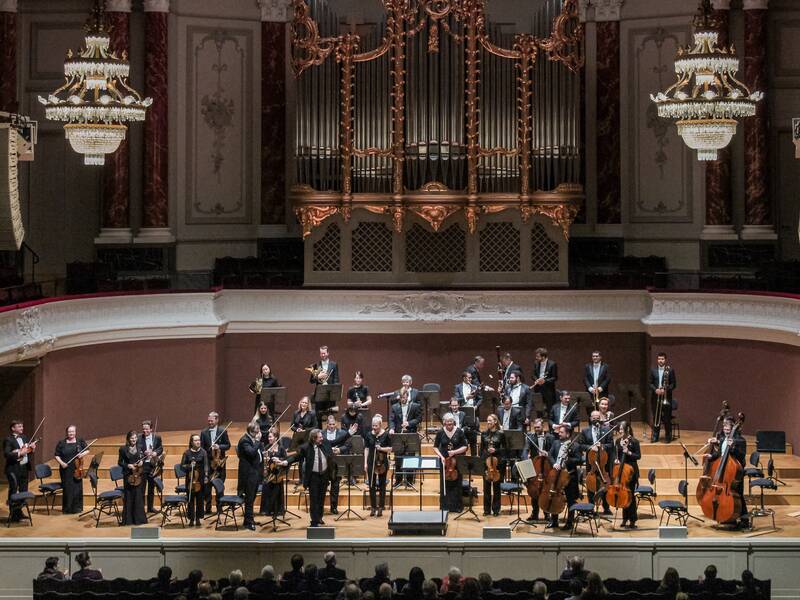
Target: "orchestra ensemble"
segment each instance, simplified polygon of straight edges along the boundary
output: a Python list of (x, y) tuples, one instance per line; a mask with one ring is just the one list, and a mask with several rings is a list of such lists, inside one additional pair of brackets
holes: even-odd
[[(374, 402), (361, 371), (356, 371), (342, 413), (316, 388), (339, 384), (339, 369), (323, 345), (317, 362), (307, 368), (316, 393), (301, 398), (293, 411), (288, 407), (278, 416), (263, 391), (280, 386), (267, 363), (248, 388), (254, 396), (254, 417), (234, 446), (217, 412), (209, 413), (205, 429), (190, 436), (175, 473), (183, 481), (179, 491), (187, 497), (185, 514), (191, 526), (199, 526), (204, 518), (218, 515), (225, 492), (227, 456), (234, 452), (238, 458), (236, 493), (244, 504), (244, 528), (256, 530), (256, 512), (274, 521), (285, 517), (290, 475), (296, 465), (296, 488), (306, 490), (310, 527), (322, 526), (327, 495), (330, 513), (337, 516), (342, 486), (355, 486), (360, 478), (368, 490), (370, 517), (381, 517), (387, 506), (387, 486), (414, 486), (414, 475), (401, 469), (402, 456), (419, 453), (420, 444), (406, 444), (404, 439), (428, 436), (429, 412), (437, 416), (440, 423), (431, 444), (439, 465), (440, 509), (459, 514), (472, 502), (461, 457), (480, 457), (484, 516), (500, 515), (502, 481), (514, 482), (530, 496), (530, 523), (542, 520), (546, 528), (572, 529), (576, 504), (584, 491), (599, 514), (621, 514), (621, 528), (637, 528), (635, 491), (639, 482), (640, 441), (635, 437), (629, 421), (611, 412), (611, 370), (597, 350), (584, 369), (585, 406), (567, 390), (557, 390), (558, 367), (545, 348), (537, 348), (529, 385), (521, 367), (497, 348), (497, 379), (491, 387), (481, 376), (487, 360), (478, 355), (464, 370), (450, 397), (431, 406), (425, 391), (414, 388), (412, 377), (404, 374), (398, 390), (377, 397), (386, 400), (386, 412), (365, 421), (364, 414)], [(742, 415), (721, 414), (703, 455), (704, 470), (697, 487), (698, 500), (709, 519), (739, 527), (748, 525), (741, 475), (747, 445), (741, 433)], [(153, 500), (163, 473), (165, 452), (156, 424), (147, 419), (139, 432), (129, 431), (116, 461), (122, 472), (122, 525), (147, 524), (149, 514), (157, 513)], [(54, 450), (61, 483), (53, 483), (61, 494), (63, 513), (80, 513), (83, 508), (82, 477), (98, 463), (85, 464), (90, 447), (71, 424)], [(664, 353), (659, 353), (648, 377), (653, 420), (650, 441), (671, 443), (677, 378)], [(29, 440), (20, 421), (12, 421), (4, 446), (9, 496), (28, 489), (34, 453), (41, 454), (35, 432)], [(731, 481), (723, 482), (734, 499), (731, 510), (720, 510), (717, 479), (730, 472)], [(347, 474), (336, 458), (359, 456), (349, 464)], [(11, 522), (23, 518), (17, 507), (11, 506)], [(581, 409), (589, 424), (581, 430)]]

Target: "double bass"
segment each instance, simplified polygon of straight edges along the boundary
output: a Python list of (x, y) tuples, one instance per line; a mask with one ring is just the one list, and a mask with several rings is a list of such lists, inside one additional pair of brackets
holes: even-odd
[(733, 523), (737, 521), (741, 513), (742, 503), (741, 493), (734, 492), (732, 488), (736, 485), (741, 486), (743, 475), (743, 466), (735, 458), (730, 455), (734, 442), (735, 436), (743, 424), (745, 416), (740, 411), (727, 439), (727, 445), (717, 458), (704, 458), (703, 474), (698, 481), (696, 492), (696, 497), (704, 515), (720, 524)]
[(628, 443), (631, 437), (628, 433), (624, 433), (620, 441), (623, 452), (618, 464), (615, 464), (612, 472), (611, 481), (606, 487), (606, 499), (609, 505), (619, 509), (628, 508), (633, 500), (633, 493), (629, 487), (635, 475), (635, 470), (626, 460)]
[(570, 475), (566, 468), (566, 461), (574, 441), (571, 439), (564, 442), (561, 447), (564, 451), (557, 463), (560, 468), (553, 467), (548, 473), (543, 483), (539, 496), (539, 508), (544, 512), (552, 515), (556, 515), (562, 512), (566, 505), (566, 500), (565, 489), (569, 483)]
[[(549, 456), (537, 454), (532, 460), (535, 476), (527, 479), (525, 483), (526, 489), (531, 499), (538, 499), (543, 489), (548, 476), (552, 469), (552, 463)], [(528, 438), (541, 453), (543, 450), (534, 439), (530, 437), (530, 434), (526, 434)]]

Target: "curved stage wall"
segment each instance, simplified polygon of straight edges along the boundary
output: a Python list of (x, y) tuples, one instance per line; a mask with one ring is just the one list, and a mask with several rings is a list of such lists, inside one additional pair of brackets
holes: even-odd
[(692, 294), (655, 294), (644, 292), (390, 292), (226, 291), (221, 292), (90, 297), (47, 302), (0, 312), (0, 363), (34, 366), (0, 408), (0, 423), (20, 416), (33, 426), (45, 414), (44, 448), (53, 447), (68, 423), (77, 423), (82, 438), (109, 435), (137, 427), (141, 418), (158, 418), (161, 430), (197, 429), (203, 426), (206, 412), (216, 408), (226, 418), (243, 421), (252, 415), (252, 398), (246, 389), (263, 359), (269, 361), (293, 401), (311, 389), (303, 368), (315, 360), (319, 344), (328, 344), (346, 385), (355, 369), (364, 370), (373, 395), (396, 388), (403, 372), (413, 374), (415, 385), (436, 381), (449, 391), (474, 353), (487, 356), (486, 375), (493, 372), (495, 344), (513, 353), (529, 377), (535, 347), (545, 345), (559, 365), (559, 387), (580, 390), (583, 367), (592, 349), (600, 348), (611, 369), (620, 408), (628, 407), (627, 388), (645, 389), (647, 369), (657, 351), (666, 351), (679, 379), (680, 424), (685, 429), (710, 429), (723, 399), (748, 416), (744, 431), (783, 429), (796, 449), (800, 443), (800, 410), (793, 410), (800, 384), (800, 300), (767, 295)]

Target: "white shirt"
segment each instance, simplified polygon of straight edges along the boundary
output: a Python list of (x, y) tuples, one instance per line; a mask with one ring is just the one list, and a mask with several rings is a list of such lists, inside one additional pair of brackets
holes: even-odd
[(474, 402), (474, 398), (469, 398), (469, 394), (473, 394), (473, 389), (471, 385), (466, 383), (462, 383), (462, 394), (465, 400), (465, 406), (473, 406)]
[(728, 439), (726, 438), (724, 438), (722, 443), (721, 446), (720, 455), (724, 454), (728, 446)]
[(152, 450), (153, 446), (153, 437), (151, 433), (150, 435), (146, 436), (145, 435), (146, 450)]
[(545, 377), (546, 365), (546, 360), (540, 363), (540, 367), (539, 378), (543, 378)]
[(592, 441), (596, 443), (599, 437), (600, 433), (599, 431), (599, 427), (593, 426), (592, 427), (592, 436), (593, 440)]
[(666, 385), (666, 381), (664, 381), (664, 367), (658, 367), (658, 384), (660, 388), (662, 385)]
[(560, 423), (564, 422), (564, 419), (568, 410), (569, 410), (569, 407), (562, 404), (560, 405), (559, 406), (559, 418), (558, 422)]
[(320, 362), (320, 367), (322, 370), (322, 372), (326, 372), (328, 371), (329, 363), (329, 359)]
[(326, 470), (327, 466), (327, 461), (322, 451), (321, 446), (315, 444), (315, 455), (313, 468), (313, 472), (318, 473), (322, 473)]
[(410, 404), (410, 401), (403, 404), (401, 404), (401, 411), (402, 421), (407, 421), (407, 416)]
[(504, 411), (503, 422), (502, 426), (504, 430), (508, 430), (510, 427), (510, 421), (511, 409), (509, 409)]
[(518, 406), (520, 402), (521, 384), (517, 384), (510, 388), (510, 394), (512, 401), (512, 406)]
[(460, 419), (457, 413), (452, 413), (455, 421), (455, 427), (456, 429), (461, 427), (460, 420)]
[(217, 427), (213, 427), (215, 428), (209, 428), (209, 432), (210, 442), (213, 446), (217, 437)]
[(537, 436), (538, 448), (543, 451), (545, 447), (545, 438), (544, 434), (541, 434)]
[(337, 436), (337, 430), (334, 429), (333, 431), (329, 430), (326, 429), (326, 437), (328, 441), (335, 441), (335, 440)]
[[(25, 454), (20, 458), (19, 463), (21, 465), (27, 465), (28, 463), (28, 454)], [(23, 448), (24, 444), (23, 440), (21, 436), (15, 436), (15, 438), (20, 449)]]
[(597, 386), (599, 382), (599, 374), (601, 366), (601, 363), (596, 363), (598, 364), (593, 364), (592, 368), (593, 372), (594, 385)]

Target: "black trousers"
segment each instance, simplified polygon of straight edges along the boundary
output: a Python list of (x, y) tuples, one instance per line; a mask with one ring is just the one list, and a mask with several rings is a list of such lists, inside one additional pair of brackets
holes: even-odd
[(338, 507), (339, 494), (340, 490), (341, 477), (334, 477), (330, 483), (330, 509), (337, 509)]
[(663, 426), (666, 439), (670, 441), (672, 440), (672, 408), (671, 401), (668, 401), (668, 404), (663, 404), (663, 399), (656, 397), (653, 412), (654, 423), (652, 437), (652, 441), (659, 441), (661, 425), (657, 427), (655, 425), (655, 416), (658, 409), (658, 402), (662, 402), (661, 423)]
[(501, 483), (499, 480), (496, 482), (492, 482), (484, 479), (483, 483), (484, 505), (484, 513), (499, 513), (501, 505), (501, 494), (500, 487)]
[(385, 508), (385, 502), (387, 479), (387, 473), (384, 472), (383, 474), (369, 475), (369, 488), (370, 506), (372, 509)]
[[(195, 492), (192, 490), (187, 507), (187, 514), (190, 522), (197, 521), (205, 517), (205, 512), (204, 489), (199, 492)], [(207, 490), (210, 486), (206, 486)]]
[(74, 479), (74, 474), (75, 470), (73, 465), (66, 469), (60, 467), (60, 476), (62, 487), (62, 512), (65, 514), (77, 514), (82, 512), (83, 508), (83, 479)]
[[(28, 491), (28, 481), (29, 471), (26, 466), (12, 465), (6, 468), (6, 477), (9, 484), (8, 497), (15, 493)], [(19, 521), (23, 514), (19, 506), (15, 506), (10, 516), (10, 520), (13, 522)]]
[(146, 487), (146, 504), (148, 513), (154, 511), (154, 499), (155, 491), (156, 487), (151, 473), (145, 473), (144, 484)]
[(259, 482), (258, 478), (253, 478), (244, 482), (243, 488), (239, 490), (239, 495), (243, 496), (244, 500), (244, 526), (255, 524), (254, 515), (254, 505), (258, 489)]
[(468, 442), (471, 456), (477, 456), (477, 432), (471, 428), (462, 429)]
[(124, 486), (122, 525), (141, 525), (147, 523), (147, 519), (144, 504), (144, 489), (143, 484), (136, 486), (131, 486), (126, 482)]
[[(603, 505), (603, 510), (607, 512), (610, 511), (610, 507), (604, 493), (601, 497), (602, 507)], [(595, 498), (597, 494), (594, 492), (587, 490), (587, 494), (589, 502), (593, 504), (595, 503)]]
[(324, 508), (325, 495), (326, 495), (329, 480), (328, 475), (311, 472), (308, 489), (309, 493), (309, 508), (311, 524), (313, 526), (318, 524), (322, 521)]

